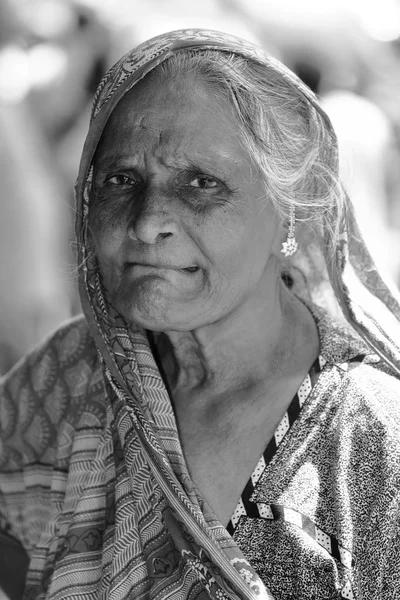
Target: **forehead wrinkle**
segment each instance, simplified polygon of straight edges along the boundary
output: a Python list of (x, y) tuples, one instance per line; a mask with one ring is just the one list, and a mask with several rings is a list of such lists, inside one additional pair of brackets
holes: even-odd
[(228, 150), (215, 146), (209, 149), (207, 153), (201, 151), (196, 144), (188, 150), (177, 147), (172, 147), (167, 141), (167, 134), (160, 145), (157, 140), (146, 150), (140, 152), (126, 148), (120, 148), (115, 151), (106, 150), (95, 158), (94, 164), (95, 170), (95, 175), (100, 176), (105, 172), (112, 170), (144, 168), (150, 171), (152, 161), (169, 170), (185, 170), (214, 173), (223, 176), (239, 167), (243, 161), (233, 156)]
[(211, 149), (208, 154), (198, 151), (187, 151), (176, 149), (173, 151), (164, 147), (163, 149), (159, 148), (155, 155), (157, 162), (166, 169), (178, 169), (202, 172), (203, 171), (222, 175), (232, 170), (236, 170), (241, 161), (236, 159), (227, 151), (217, 148)]
[(184, 130), (186, 137), (182, 139), (175, 135), (174, 129), (170, 127), (160, 131), (157, 143), (155, 142), (153, 148), (154, 155), (160, 163), (167, 167), (169, 166), (169, 161), (175, 165), (185, 167), (196, 167), (202, 165), (207, 165), (211, 170), (217, 168), (217, 161), (223, 163), (229, 168), (230, 165), (236, 167), (244, 162), (239, 157), (235, 157), (230, 148), (224, 148), (223, 143), (225, 139), (222, 135), (220, 139), (221, 143), (215, 140), (211, 145), (205, 143), (198, 135), (197, 131), (193, 130), (190, 136), (187, 129)]

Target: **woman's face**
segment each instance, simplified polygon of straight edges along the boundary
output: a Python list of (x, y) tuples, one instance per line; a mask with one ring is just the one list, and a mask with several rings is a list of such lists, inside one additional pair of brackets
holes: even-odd
[(279, 244), (283, 235), (278, 219), (267, 198), (260, 175), (239, 140), (237, 123), (231, 109), (213, 89), (198, 80), (159, 81), (144, 79), (125, 95), (110, 117), (97, 150), (94, 163), (94, 181), (91, 199), (89, 223), (109, 301), (129, 320), (153, 331), (185, 331), (217, 322), (242, 307), (268, 286), (276, 285), (276, 274), (272, 276), (271, 255), (279, 252)]

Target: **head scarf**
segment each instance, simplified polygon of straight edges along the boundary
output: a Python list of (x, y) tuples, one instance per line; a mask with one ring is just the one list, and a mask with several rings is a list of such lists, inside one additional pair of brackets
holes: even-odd
[[(88, 228), (89, 196), (92, 178), (92, 160), (108, 118), (125, 93), (160, 63), (183, 49), (209, 49), (237, 54), (274, 70), (294, 89), (299, 90), (322, 117), (335, 145), (336, 138), (329, 120), (312, 93), (295, 75), (260, 49), (238, 38), (217, 32), (198, 30), (181, 30), (159, 36), (146, 42), (123, 57), (104, 77), (96, 93), (89, 133), (85, 144), (76, 187), (77, 211), (76, 231), (80, 249), (80, 290), (83, 309), (103, 363), (109, 404), (108, 417), (108, 461), (113, 456), (112, 479), (101, 488), (105, 504), (101, 546), (90, 564), (58, 563), (52, 583), (55, 598), (58, 581), (70, 575), (77, 593), (85, 594), (96, 587), (110, 599), (147, 598), (230, 598), (251, 599), (272, 597), (225, 529), (217, 520), (191, 482), (180, 444), (170, 400), (156, 365), (145, 334), (140, 328), (130, 325), (107, 303), (95, 257), (89, 249)], [(351, 208), (349, 218), (343, 225), (334, 260), (324, 260), (332, 288), (345, 317), (376, 353), (400, 374), (400, 297), (380, 277), (358, 231)], [(86, 498), (86, 514), (90, 513), (90, 504)]]

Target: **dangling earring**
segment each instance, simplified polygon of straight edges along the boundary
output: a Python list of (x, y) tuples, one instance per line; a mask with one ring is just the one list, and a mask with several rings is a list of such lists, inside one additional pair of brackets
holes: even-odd
[(285, 257), (293, 256), (291, 255), (295, 254), (298, 248), (298, 244), (295, 238), (295, 207), (292, 202), (290, 209), (289, 227), (286, 241), (282, 243), (282, 247), (281, 251)]

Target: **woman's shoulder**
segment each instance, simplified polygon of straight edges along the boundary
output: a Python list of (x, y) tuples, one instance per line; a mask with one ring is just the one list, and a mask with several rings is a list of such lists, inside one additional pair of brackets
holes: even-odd
[(86, 321), (83, 315), (79, 315), (62, 324), (54, 331), (46, 337), (44, 341), (26, 355), (5, 375), (1, 379), (1, 385), (9, 390), (13, 394), (23, 382), (29, 379), (35, 391), (41, 393), (45, 390), (51, 388), (56, 377), (63, 373), (66, 377), (67, 386), (72, 390), (79, 382), (69, 375), (77, 365), (88, 374), (88, 368), (92, 372), (98, 365), (97, 352)]
[(96, 348), (87, 324), (83, 316), (78, 316), (63, 324), (40, 345), (28, 354), (3, 377), (0, 383), (0, 408), (2, 417), (0, 425), (0, 469), (12, 470), (30, 462), (49, 459), (57, 443), (60, 425), (76, 429), (85, 414), (90, 422), (93, 413), (99, 425), (104, 417), (104, 387), (101, 367)]
[(373, 420), (377, 419), (391, 429), (398, 440), (400, 448), (400, 374), (382, 358), (352, 329), (348, 325), (334, 321), (319, 313), (317, 320), (321, 344), (321, 360), (328, 370), (333, 366), (332, 377), (334, 371), (340, 380), (339, 391), (340, 400), (337, 404), (337, 410), (341, 412), (352, 411), (356, 417), (364, 411), (368, 411), (371, 425)]
[(382, 444), (389, 444), (396, 448), (400, 459), (400, 380), (395, 371), (377, 356), (371, 353), (362, 358), (358, 361), (350, 362), (338, 368), (347, 368), (347, 372), (343, 378), (341, 412), (349, 416), (354, 415), (354, 421), (360, 424), (362, 430), (367, 428), (369, 440), (378, 436)]

